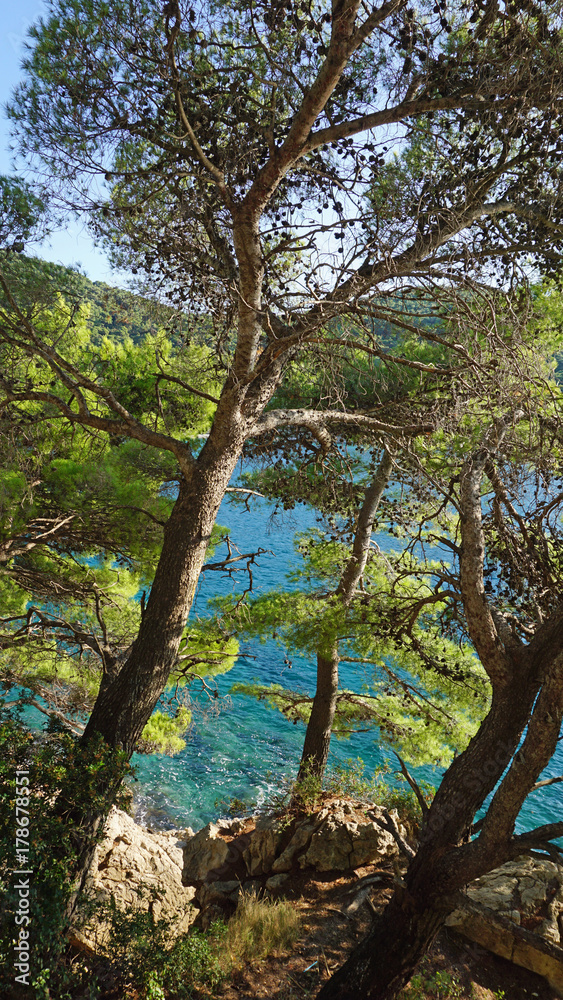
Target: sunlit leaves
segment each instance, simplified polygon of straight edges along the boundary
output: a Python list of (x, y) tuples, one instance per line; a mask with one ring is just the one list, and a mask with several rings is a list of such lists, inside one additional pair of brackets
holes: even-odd
[[(81, 723), (93, 703), (103, 673), (125, 653), (137, 633), (161, 549), (164, 528), (174, 504), (179, 471), (172, 452), (149, 447), (124, 435), (96, 436), (71, 421), (60, 419), (56, 401), (67, 401), (67, 372), (80, 369), (85, 382), (78, 396), (93, 414), (104, 413), (104, 392), (118, 394), (121, 407), (156, 427), (161, 423), (200, 447), (199, 437), (209, 429), (215, 407), (212, 394), (216, 389), (214, 358), (203, 345), (184, 346), (148, 323), (144, 338), (111, 340), (104, 336), (99, 304), (103, 299), (102, 289), (96, 287), (93, 306), (88, 300), (89, 285), (83, 277), (35, 260), (2, 258), (2, 273), (5, 283), (0, 305), (3, 398), (0, 412), (0, 626), (6, 678), (31, 693), (35, 704), (69, 714)], [(198, 630), (196, 625), (184, 639), (177, 682), (230, 670), (238, 646), (218, 629)], [(139, 306), (131, 296), (118, 302), (128, 320), (127, 305), (133, 306), (135, 323), (139, 322)], [(210, 553), (225, 529), (214, 528), (209, 545)]]
[[(452, 751), (466, 744), (488, 699), (484, 675), (471, 650), (442, 635), (439, 616), (443, 606), (434, 601), (424, 611), (424, 598), (432, 594), (432, 566), (412, 559), (409, 573), (401, 565), (400, 548), (383, 556), (374, 550), (363, 578), (363, 587), (346, 607), (334, 592), (349, 554), (348, 547), (333, 541), (318, 529), (299, 535), (295, 546), (301, 558), (289, 578), (294, 589), (273, 591), (247, 601), (244, 606), (230, 610), (232, 599), (216, 600), (227, 620), (234, 622), (238, 635), (275, 640), (293, 655), (297, 653), (311, 659), (338, 644), (341, 680), (334, 724), (335, 735), (344, 737), (361, 728), (376, 726), (381, 740), (407, 756), (414, 763), (447, 761)], [(310, 693), (257, 682), (235, 686), (234, 690), (261, 699), (284, 713), (291, 721), (308, 723), (312, 701)], [(348, 688), (351, 670), (363, 670), (364, 684), (360, 690)], [(399, 622), (402, 614), (416, 622), (409, 635), (400, 636)]]
[(171, 756), (181, 751), (185, 747), (186, 743), (184, 736), (191, 722), (191, 713), (187, 707), (181, 705), (174, 716), (158, 710), (152, 716), (143, 731), (140, 747), (137, 749), (142, 752), (167, 754)]

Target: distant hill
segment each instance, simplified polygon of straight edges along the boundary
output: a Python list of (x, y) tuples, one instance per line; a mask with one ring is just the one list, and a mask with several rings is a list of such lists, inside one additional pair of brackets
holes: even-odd
[(154, 303), (140, 296), (125, 290), (109, 286), (102, 282), (93, 282), (81, 275), (83, 285), (84, 297), (91, 305), (90, 320), (94, 342), (98, 341), (105, 337), (115, 341), (120, 341), (128, 337), (136, 343), (165, 326), (177, 329), (182, 320), (174, 310)]
[[(75, 279), (85, 300), (91, 305), (90, 322), (94, 344), (106, 337), (117, 342), (130, 338), (135, 344), (164, 326), (176, 330), (181, 324), (181, 320), (175, 310), (153, 302), (129, 291), (111, 286), (99, 281), (94, 282), (77, 272)], [(61, 271), (67, 270), (61, 267)]]
[(111, 286), (99, 281), (94, 282), (78, 271), (57, 264), (47, 263), (25, 255), (9, 254), (9, 279), (17, 283), (19, 275), (29, 274), (30, 265), (37, 269), (33, 280), (41, 282), (41, 272), (44, 271), (46, 281), (53, 282), (55, 287), (59, 287), (65, 296), (70, 295), (74, 300), (79, 299), (90, 305), (90, 322), (94, 343), (99, 343), (105, 336), (116, 342), (129, 338), (136, 343), (165, 326), (173, 335), (181, 332), (182, 316), (175, 310), (151, 301), (129, 291)]

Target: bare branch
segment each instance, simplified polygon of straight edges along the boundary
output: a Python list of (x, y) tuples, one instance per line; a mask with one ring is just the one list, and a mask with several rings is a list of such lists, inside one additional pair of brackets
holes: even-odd
[(367, 414), (341, 411), (320, 411), (305, 409), (279, 409), (266, 412), (255, 424), (249, 436), (255, 437), (282, 427), (301, 426), (314, 430), (318, 433), (322, 432), (325, 424), (340, 424), (356, 427), (363, 430), (395, 437), (410, 437), (431, 432), (435, 428), (429, 423), (421, 423), (403, 426), (384, 423)]
[(403, 774), (414, 793), (421, 808), (424, 817), (427, 813), (429, 808), (422, 792), (415, 779), (410, 773), (401, 757), (393, 750), (394, 755), (396, 756)]
[(387, 809), (382, 809), (383, 820), (372, 810), (367, 811), (367, 816), (380, 827), (390, 833), (397, 844), (400, 850), (409, 860), (413, 858), (416, 853), (404, 839), (398, 830), (397, 826)]
[(188, 384), (178, 377), (166, 374), (163, 370), (160, 358), (157, 351), (156, 358), (161, 375), (156, 379), (156, 386), (162, 380), (175, 384), (180, 386), (189, 392), (207, 400), (218, 405), (219, 399), (204, 391), (196, 388)]
[(202, 566), (202, 572), (209, 570), (218, 571), (225, 571), (230, 575), (235, 571), (228, 568), (234, 564), (243, 560), (249, 560), (253, 563), (256, 558), (263, 554), (271, 553), (270, 550), (260, 548), (253, 553), (239, 554), (235, 556), (230, 555), (227, 559), (212, 563), (207, 563)]
[(539, 789), (545, 787), (558, 783), (563, 782), (563, 775), (543, 780), (535, 783), (530, 790), (530, 793)]

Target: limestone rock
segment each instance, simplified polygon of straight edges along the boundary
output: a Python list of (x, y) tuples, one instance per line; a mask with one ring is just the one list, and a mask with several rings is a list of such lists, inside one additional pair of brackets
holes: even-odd
[[(183, 849), (183, 885), (195, 885), (197, 890), (193, 903), (201, 909), (197, 919), (199, 926), (204, 927), (221, 912), (228, 913), (239, 897), (241, 885), (244, 892), (278, 891), (286, 880), (289, 871), (309, 868), (320, 872), (341, 871), (370, 864), (384, 857), (393, 858), (398, 855), (397, 845), (390, 833), (376, 821), (384, 816), (380, 807), (335, 798), (312, 814), (284, 821), (274, 816), (246, 819), (224, 820), (210, 824), (190, 839)], [(394, 811), (391, 815), (399, 833), (407, 836)]]
[(275, 873), (282, 873), (290, 871), (296, 857), (308, 847), (316, 828), (316, 821), (302, 821), (297, 827), (289, 843), (284, 850), (271, 866), (271, 871)]
[(214, 823), (209, 823), (185, 844), (183, 851), (183, 861), (182, 884), (186, 886), (203, 881), (211, 871), (222, 866), (225, 862), (229, 854), (229, 845), (220, 835), (220, 827)]
[[(551, 987), (560, 994), (563, 994), (563, 949), (557, 949), (558, 955), (554, 948), (550, 949), (551, 953), (546, 949), (539, 947), (537, 941), (515, 940), (511, 960), (515, 964), (528, 969), (545, 978)], [(542, 941), (543, 944), (548, 944)]]
[(242, 855), (248, 874), (252, 876), (260, 875), (271, 871), (282, 836), (278, 823), (273, 817), (265, 817), (258, 821), (250, 839), (249, 846), (244, 850)]
[(267, 890), (275, 892), (282, 888), (284, 884), (285, 884), (289, 877), (288, 873), (279, 873), (281, 874), (274, 875), (267, 879), (265, 885)]
[(199, 889), (196, 895), (197, 904), (202, 910), (213, 904), (221, 903), (225, 900), (236, 902), (241, 890), (241, 883), (235, 879), (231, 881), (217, 881), (206, 883)]
[[(365, 811), (352, 807), (350, 803), (336, 802), (318, 812), (316, 827), (307, 850), (298, 860), (301, 867), (312, 867), (319, 871), (342, 870), (363, 866), (383, 857), (395, 857), (399, 852), (395, 841), (389, 832), (383, 829), (372, 819), (366, 816)], [(369, 812), (379, 818), (381, 812), (376, 806)], [(393, 818), (398, 825), (398, 817), (395, 813)]]
[[(398, 848), (392, 836), (374, 820), (382, 816), (382, 811), (376, 806), (368, 810), (364, 805), (343, 800), (334, 800), (318, 811), (298, 821), (288, 842), (287, 837), (276, 825), (275, 819), (269, 819), (258, 824), (243, 855), (249, 875), (288, 873), (293, 867), (312, 868), (318, 871), (344, 870), (368, 864), (382, 857), (395, 857), (398, 853)], [(404, 834), (397, 815), (394, 811), (392, 816), (400, 831)]]
[(543, 976), (555, 990), (563, 991), (563, 868), (551, 861), (533, 857), (524, 856), (506, 864), (475, 881), (467, 890), (467, 904), (449, 915), (446, 923), (464, 935), (487, 948), (494, 953)]
[(533, 857), (524, 856), (506, 864), (475, 881), (467, 891), (468, 898), (478, 904), (510, 918), (514, 923), (518, 923), (556, 945), (563, 946), (563, 868), (551, 861)]
[[(197, 914), (191, 903), (196, 891), (184, 887), (181, 880), (182, 866), (182, 850), (186, 836), (192, 832), (174, 831), (163, 833), (153, 833), (135, 823), (127, 813), (112, 807), (105, 826), (103, 840), (97, 845), (87, 883), (87, 895), (99, 903), (108, 902), (113, 899), (119, 910), (128, 906), (145, 910), (150, 908), (155, 918), (171, 921), (172, 934), (185, 933)], [(102, 950), (108, 942), (110, 925), (109, 918), (96, 910), (91, 918), (79, 913), (71, 934), (71, 941), (77, 946), (94, 951)]]

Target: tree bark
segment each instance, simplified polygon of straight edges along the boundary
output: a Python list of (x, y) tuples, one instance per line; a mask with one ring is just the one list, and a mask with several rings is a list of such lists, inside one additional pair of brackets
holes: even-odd
[[(431, 944), (445, 918), (446, 914), (415, 899), (402, 888), (397, 890), (385, 911), (376, 918), (372, 929), (354, 951), (346, 963), (338, 969), (317, 995), (319, 1000), (388, 1000), (396, 995), (408, 982), (414, 969)], [(377, 979), (373, 974), (374, 960), (377, 964)]]
[(175, 662), (218, 510), (242, 447), (242, 440), (239, 448), (234, 448), (210, 467), (195, 467), (190, 482), (181, 481), (177, 500), (164, 531), (163, 547), (147, 604), (138, 633), (126, 661), (115, 677), (102, 686), (85, 730), (84, 742), (97, 733), (102, 735), (108, 744), (131, 755), (167, 681)]
[[(216, 517), (245, 442), (276, 389), (289, 355), (285, 348), (278, 348), (269, 358), (260, 358), (260, 371), (256, 369), (257, 350), (262, 331), (260, 317), (263, 263), (257, 213), (246, 205), (233, 212), (233, 236), (239, 268), (238, 330), (231, 371), (223, 385), (209, 436), (195, 460), (187, 444), (173, 441), (181, 472), (179, 493), (164, 531), (161, 554), (137, 635), (122, 663), (113, 663), (104, 677), (81, 741), (85, 749), (101, 736), (106, 745), (129, 759), (164, 689), (175, 663)], [(92, 855), (96, 835), (118, 790), (115, 775), (101, 768), (96, 788), (96, 802), (86, 806), (73, 803), (71, 790), (58, 796), (57, 811), (73, 827), (76, 853), (77, 896)]]
[[(298, 785), (308, 774), (322, 779), (325, 773), (338, 694), (339, 672), (338, 637), (336, 633), (317, 654), (316, 691), (313, 700), (311, 714), (308, 722), (297, 780)], [(374, 519), (392, 468), (392, 461), (389, 451), (385, 450), (373, 480), (366, 491), (356, 526), (351, 554), (342, 573), (335, 595), (345, 607), (349, 605), (355, 594), (366, 565)]]
[(511, 857), (509, 840), (494, 844), (482, 843), (480, 837), (470, 843), (469, 835), (474, 815), (502, 775), (515, 750), (533, 704), (538, 685), (538, 680), (521, 690), (522, 698), (517, 702), (507, 693), (496, 699), (478, 732), (464, 752), (453, 761), (444, 778), (424, 821), (418, 850), (408, 869), (403, 883), (398, 885), (391, 900), (366, 937), (318, 994), (318, 1000), (355, 1000), (360, 997), (370, 1000), (393, 1000), (409, 980), (447, 916), (457, 905), (460, 891), (473, 880)]
[(310, 775), (322, 780), (326, 767), (329, 751), (338, 691), (339, 667), (338, 643), (335, 641), (331, 649), (323, 653), (317, 651), (317, 684), (310, 717), (308, 721), (300, 765), (297, 778), (297, 786)]
[[(177, 500), (165, 529), (162, 550), (150, 594), (137, 635), (122, 665), (109, 670), (104, 678), (81, 740), (84, 750), (101, 736), (106, 744), (129, 760), (173, 669), (217, 513), (243, 445), (243, 435), (227, 435), (228, 424), (222, 423), (212, 441), (208, 441), (194, 465), (190, 478), (181, 478)], [(101, 768), (97, 777), (96, 801), (86, 807), (77, 805), (71, 778), (57, 800), (56, 810), (70, 830), (76, 852), (69, 865), (76, 878), (68, 908), (70, 919), (82, 890), (95, 847), (97, 835), (117, 794), (121, 780), (115, 769)]]

